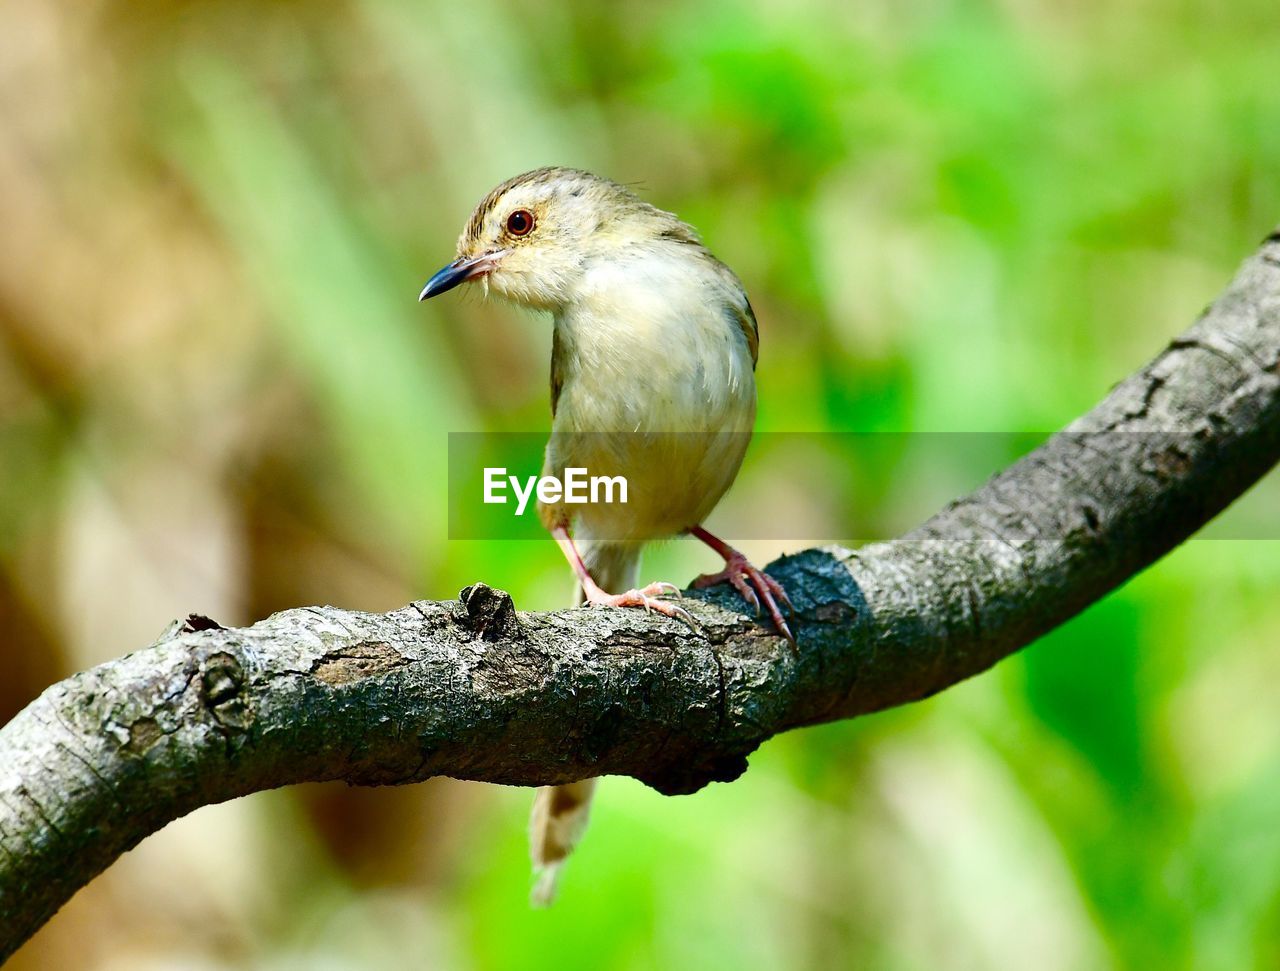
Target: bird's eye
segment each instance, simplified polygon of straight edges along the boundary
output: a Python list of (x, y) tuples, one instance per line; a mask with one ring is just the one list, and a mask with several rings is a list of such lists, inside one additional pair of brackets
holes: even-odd
[(509, 234), (516, 237), (522, 237), (528, 235), (534, 227), (534, 218), (532, 213), (525, 209), (519, 209), (512, 212), (508, 217), (506, 227)]

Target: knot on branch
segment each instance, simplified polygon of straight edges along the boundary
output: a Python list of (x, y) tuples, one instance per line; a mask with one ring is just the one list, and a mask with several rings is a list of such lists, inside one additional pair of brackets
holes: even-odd
[(201, 700), (221, 728), (238, 731), (245, 731), (252, 722), (252, 714), (242, 696), (246, 683), (243, 667), (234, 655), (226, 652), (219, 652), (211, 655), (203, 662), (201, 674)]
[(463, 589), (459, 596), (467, 614), (465, 623), (476, 636), (484, 640), (495, 641), (515, 636), (520, 632), (520, 625), (511, 596), (507, 592), (492, 588), (481, 581)]
[(668, 796), (693, 794), (713, 782), (732, 782), (742, 775), (748, 767), (747, 754), (719, 754), (704, 760), (696, 760), (664, 765), (656, 771), (636, 773), (637, 779), (662, 794)]
[(186, 633), (193, 633), (210, 630), (223, 630), (227, 629), (213, 619), (199, 613), (190, 613), (180, 625), (180, 631)]

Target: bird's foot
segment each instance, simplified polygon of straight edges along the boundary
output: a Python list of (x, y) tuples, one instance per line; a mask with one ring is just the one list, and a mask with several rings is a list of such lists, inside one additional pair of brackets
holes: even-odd
[(670, 596), (680, 597), (680, 589), (669, 582), (654, 582), (644, 587), (630, 590), (620, 594), (609, 594), (597, 587), (583, 591), (587, 603), (594, 606), (617, 607), (642, 607), (648, 612), (654, 612), (682, 621), (695, 631), (700, 633), (700, 628), (690, 613), (682, 607), (664, 598)]
[(770, 576), (757, 568), (740, 552), (733, 550), (725, 554), (725, 568), (717, 573), (701, 575), (692, 582), (694, 588), (704, 588), (724, 582), (730, 583), (743, 599), (754, 608), (758, 617), (763, 603), (777, 631), (795, 646), (795, 639), (778, 606), (779, 601), (784, 604), (789, 612), (794, 612), (794, 607), (782, 586)]

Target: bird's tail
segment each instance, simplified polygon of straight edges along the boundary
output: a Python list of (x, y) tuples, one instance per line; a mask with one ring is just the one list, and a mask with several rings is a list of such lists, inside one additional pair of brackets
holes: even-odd
[[(597, 779), (587, 779), (562, 785), (542, 787), (536, 793), (530, 821), (530, 846), (535, 878), (530, 902), (535, 906), (544, 907), (554, 902), (560, 870), (585, 831)], [(606, 591), (613, 593), (625, 592), (636, 585), (640, 556), (640, 545), (631, 543), (599, 542), (584, 539), (577, 543), (584, 562), (593, 579)], [(576, 603), (584, 602), (579, 589)]]

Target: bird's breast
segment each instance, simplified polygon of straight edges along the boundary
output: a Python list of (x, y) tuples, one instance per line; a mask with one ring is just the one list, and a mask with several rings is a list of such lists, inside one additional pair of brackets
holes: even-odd
[(555, 470), (577, 465), (595, 474), (624, 475), (630, 484), (628, 507), (584, 510), (583, 522), (594, 534), (608, 538), (651, 538), (676, 532), (702, 521), (733, 481), (745, 453), (755, 416), (755, 389), (751, 353), (720, 292), (677, 277), (667, 287), (622, 286), (599, 290), (558, 318), (553, 381), (559, 391), (547, 464)]
[(733, 315), (723, 281), (702, 271), (699, 266), (649, 262), (614, 269), (556, 317), (556, 358), (553, 362), (553, 383), (560, 387), (555, 423), (557, 430), (637, 432), (750, 430), (755, 402), (753, 363), (748, 345)]

